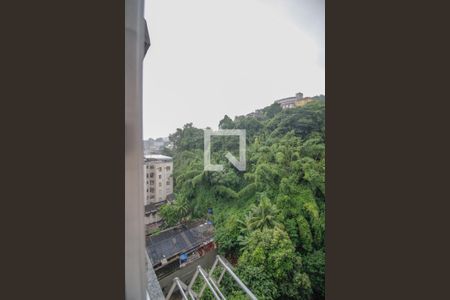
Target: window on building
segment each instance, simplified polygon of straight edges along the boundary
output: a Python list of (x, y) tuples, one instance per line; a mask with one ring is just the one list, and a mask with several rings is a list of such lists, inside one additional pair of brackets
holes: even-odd
[(155, 189), (154, 191), (154, 188), (150, 188), (150, 192), (153, 193), (154, 193)]
[(150, 180), (150, 185), (154, 185), (154, 180)]
[(162, 167), (159, 167), (158, 170), (160, 173), (162, 171)]
[(159, 184), (160, 188), (162, 185), (162, 183), (160, 181)]
[(154, 169), (154, 166), (152, 165), (150, 165), (150, 169)]
[[(154, 172), (150, 173), (150, 178), (153, 178), (154, 177), (154, 173), (152, 173)], [(148, 173), (147, 176), (148, 178)]]
[(167, 166), (166, 169), (166, 171), (170, 171), (171, 167), (170, 169), (170, 166)]
[(159, 179), (163, 178), (162, 177), (161, 173), (159, 176)]

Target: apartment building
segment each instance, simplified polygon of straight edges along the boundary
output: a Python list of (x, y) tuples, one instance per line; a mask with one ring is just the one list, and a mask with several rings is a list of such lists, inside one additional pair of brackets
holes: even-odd
[(153, 154), (144, 156), (144, 194), (145, 218), (146, 232), (150, 233), (154, 230), (159, 227), (162, 222), (159, 212), (160, 206), (166, 203), (173, 200), (173, 178), (172, 174), (173, 170), (173, 161), (171, 157), (157, 154)]

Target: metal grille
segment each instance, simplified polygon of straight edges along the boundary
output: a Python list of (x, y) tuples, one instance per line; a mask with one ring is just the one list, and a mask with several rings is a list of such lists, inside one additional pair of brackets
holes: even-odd
[[(178, 277), (174, 278), (174, 281), (166, 297), (166, 300), (170, 300), (176, 288), (179, 290), (181, 295), (184, 300), (197, 300), (201, 298), (206, 288), (209, 288), (216, 300), (224, 300), (226, 299), (219, 287), (225, 273), (228, 273), (238, 285), (247, 295), (251, 300), (257, 300), (256, 296), (252, 293), (233, 271), (231, 266), (226, 259), (217, 254), (214, 264), (208, 274), (201, 266), (198, 266), (196, 271), (188, 286), (181, 281)], [(193, 291), (192, 288), (198, 277), (204, 282), (202, 288), (198, 294)], [(219, 265), (223, 268), (222, 272), (217, 280), (212, 277), (212, 274)]]

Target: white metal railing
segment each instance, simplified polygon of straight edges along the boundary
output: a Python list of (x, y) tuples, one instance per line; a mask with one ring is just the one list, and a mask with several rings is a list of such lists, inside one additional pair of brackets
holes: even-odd
[[(184, 300), (197, 300), (201, 298), (207, 286), (216, 300), (226, 300), (226, 298), (220, 290), (219, 285), (225, 273), (230, 274), (233, 279), (238, 285), (247, 295), (251, 300), (257, 300), (256, 296), (252, 293), (233, 271), (231, 266), (226, 259), (217, 254), (214, 264), (208, 273), (199, 265), (188, 286), (181, 281), (178, 277), (174, 278), (173, 283), (166, 297), (166, 300), (170, 300), (176, 288), (179, 290), (181, 295)], [(193, 286), (196, 280), (200, 276), (204, 282), (200, 291), (198, 294), (193, 291)], [(219, 264), (223, 269), (218, 279), (216, 280), (212, 277), (213, 273)]]

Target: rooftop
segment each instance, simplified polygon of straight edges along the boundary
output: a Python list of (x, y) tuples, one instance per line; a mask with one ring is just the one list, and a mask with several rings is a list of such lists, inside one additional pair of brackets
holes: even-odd
[(152, 154), (148, 155), (144, 155), (144, 158), (148, 160), (164, 160), (171, 161), (172, 159), (172, 157), (167, 156), (159, 154)]
[(201, 223), (189, 228), (184, 226), (179, 227), (166, 230), (154, 235), (147, 237), (146, 244), (147, 252), (154, 265), (160, 263), (163, 258), (169, 258), (175, 255), (189, 251), (205, 242), (209, 242), (213, 237), (213, 225), (206, 222), (207, 223)]

